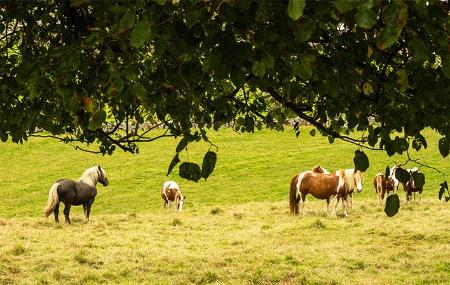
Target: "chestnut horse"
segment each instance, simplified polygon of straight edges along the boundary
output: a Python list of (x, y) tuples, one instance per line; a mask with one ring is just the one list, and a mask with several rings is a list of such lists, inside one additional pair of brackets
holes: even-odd
[(394, 180), (390, 177), (386, 178), (382, 173), (379, 173), (375, 176), (374, 181), (374, 187), (377, 194), (378, 199), (378, 203), (380, 204), (385, 201), (385, 197), (387, 197), (388, 196), (390, 192), (394, 192)]
[(168, 210), (170, 206), (170, 202), (175, 202), (175, 210), (182, 211), (182, 210), (186, 196), (183, 196), (177, 183), (173, 181), (167, 181), (163, 183), (161, 191), (161, 196), (164, 201), (164, 205)]

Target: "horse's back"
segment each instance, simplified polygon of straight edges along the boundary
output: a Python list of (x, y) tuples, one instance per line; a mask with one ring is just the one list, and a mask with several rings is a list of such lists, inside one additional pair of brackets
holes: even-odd
[(336, 195), (338, 191), (339, 176), (327, 174), (316, 173), (314, 174), (305, 174), (302, 181), (301, 187), (301, 191), (304, 190), (308, 194), (310, 194), (316, 198), (321, 199), (327, 199), (334, 195)]

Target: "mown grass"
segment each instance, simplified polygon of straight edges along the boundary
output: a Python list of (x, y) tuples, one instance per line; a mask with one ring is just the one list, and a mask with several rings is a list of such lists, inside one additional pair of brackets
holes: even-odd
[(450, 207), (433, 199), (427, 198), (423, 203), (406, 207), (394, 218), (387, 218), (382, 211), (382, 207), (374, 201), (358, 200), (351, 217), (334, 219), (324, 215), (325, 206), (323, 201), (310, 201), (306, 204), (307, 216), (290, 216), (285, 202), (255, 202), (232, 206), (223, 206), (221, 214), (214, 214), (210, 207), (188, 208), (182, 213), (160, 209), (149, 213), (97, 214), (91, 223), (87, 224), (78, 216), (72, 225), (55, 225), (50, 221), (33, 218), (10, 218), (0, 228), (0, 284), (208, 284), (212, 283), (229, 284), (446, 284), (450, 279), (450, 234), (448, 222)]
[[(450, 227), (448, 223), (450, 205), (436, 199), (442, 176), (425, 168), (426, 180), (423, 204), (403, 205), (398, 215), (392, 218), (385, 217), (382, 206), (377, 204), (372, 182), (373, 176), (404, 157), (388, 157), (382, 152), (367, 152), (371, 165), (367, 172), (363, 192), (354, 195), (354, 209), (348, 218), (330, 218), (325, 214), (325, 203), (308, 197), (305, 206), (307, 216), (290, 216), (288, 206), (288, 187), (291, 176), (319, 164), (331, 170), (351, 167), (355, 146), (340, 142), (330, 145), (325, 138), (308, 136), (309, 128), (305, 128), (298, 140), (291, 130), (283, 133), (264, 131), (253, 134), (238, 134), (226, 129), (210, 135), (219, 148), (217, 169), (208, 180), (197, 183), (181, 181), (175, 172), (168, 177), (164, 176), (178, 141), (170, 139), (141, 146), (141, 154), (133, 155), (118, 152), (113, 156), (100, 156), (73, 150), (71, 146), (44, 139), (33, 139), (22, 146), (0, 143), (0, 191), (2, 198), (0, 205), (0, 284), (254, 284), (447, 284), (450, 279)], [(106, 170), (111, 183), (109, 187), (98, 186), (99, 194), (92, 208), (91, 223), (85, 224), (80, 207), (73, 207), (71, 213), (73, 225), (53, 225), (53, 217), (42, 219), (42, 210), (46, 202), (49, 187), (58, 177), (78, 178), (85, 169), (100, 163)], [(178, 181), (187, 197), (184, 211), (180, 213), (163, 209), (159, 193), (161, 184), (166, 178)], [(429, 130), (424, 134), (430, 140), (427, 151), (412, 154), (424, 162), (450, 174), (450, 159), (442, 159), (437, 152), (437, 136)], [(201, 163), (203, 153), (210, 147), (204, 143), (189, 146), (189, 159)], [(399, 193), (403, 203), (405, 194)]]

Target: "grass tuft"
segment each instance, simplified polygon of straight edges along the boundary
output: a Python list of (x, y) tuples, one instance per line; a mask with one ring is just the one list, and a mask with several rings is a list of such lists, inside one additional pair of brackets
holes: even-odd
[(219, 276), (216, 272), (210, 271), (206, 271), (200, 278), (195, 281), (196, 284), (209, 284), (220, 281), (220, 277)]
[(172, 221), (172, 226), (177, 227), (175, 226), (180, 226), (182, 225), (182, 221), (180, 219), (176, 218)]
[(211, 212), (212, 215), (217, 215), (223, 213), (223, 210), (221, 208), (217, 207), (216, 207), (212, 209)]
[(17, 244), (16, 244), (12, 250), (11, 253), (16, 256), (23, 255), (21, 254), (25, 253), (25, 248), (23, 244), (21, 243)]
[(326, 225), (321, 221), (323, 220), (317, 219), (310, 225), (311, 228), (318, 229), (325, 229), (326, 227)]

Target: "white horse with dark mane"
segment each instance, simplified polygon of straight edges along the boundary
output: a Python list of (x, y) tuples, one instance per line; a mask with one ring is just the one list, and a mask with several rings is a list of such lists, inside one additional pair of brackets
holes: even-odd
[(65, 221), (70, 224), (70, 220), (69, 216), (71, 205), (83, 205), (84, 212), (86, 217), (86, 221), (89, 222), (89, 217), (92, 204), (94, 203), (97, 192), (96, 185), (99, 181), (104, 187), (109, 184), (105, 171), (100, 165), (87, 169), (77, 181), (66, 179), (58, 179), (51, 187), (49, 191), (49, 196), (47, 205), (44, 210), (45, 217), (48, 217), (53, 211), (55, 218), (55, 222), (59, 223), (58, 214), (59, 216), (59, 205), (61, 201), (65, 205), (64, 209)]

